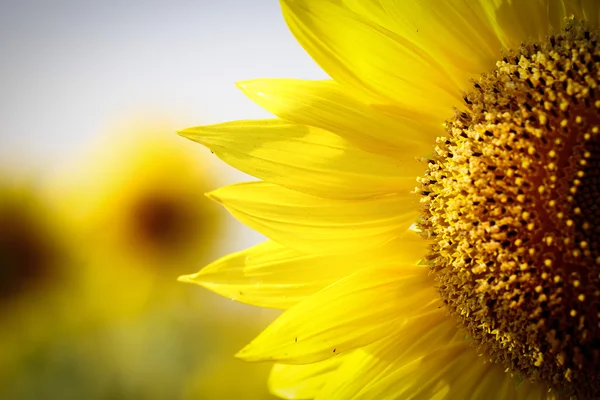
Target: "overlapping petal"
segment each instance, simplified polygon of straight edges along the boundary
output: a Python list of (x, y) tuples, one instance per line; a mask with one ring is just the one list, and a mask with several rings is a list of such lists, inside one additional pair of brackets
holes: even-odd
[[(179, 132), (183, 136), (207, 146), (220, 158), (235, 168), (262, 179), (291, 189), (321, 197), (342, 198), (363, 198), (397, 192), (403, 188), (415, 186), (415, 176), (421, 174), (425, 167), (423, 163), (417, 161), (414, 151), (402, 158), (400, 151), (393, 157), (362, 150), (337, 135), (319, 128), (295, 124), (279, 119), (240, 121), (185, 129)], [(374, 124), (373, 129), (379, 128)]]
[(499, 398), (522, 399), (545, 399), (546, 391), (543, 385), (526, 383), (504, 372), (501, 366), (487, 362), (470, 344), (465, 335), (456, 328), (455, 321), (448, 316), (437, 301), (431, 304), (433, 310), (412, 318), (392, 336), (352, 352), (331, 377), (315, 399), (341, 400), (349, 398), (366, 399), (432, 399), (436, 398), (485, 400), (493, 394)]
[(325, 255), (309, 254), (285, 247), (273, 241), (268, 241), (239, 252), (228, 255), (212, 263), (196, 274), (181, 277), (180, 280), (201, 285), (227, 298), (258, 306), (285, 309), (300, 302), (309, 296), (350, 274), (360, 269), (396, 263), (416, 264), (426, 251), (427, 242), (416, 233), (409, 230), (398, 239), (378, 248), (364, 252), (336, 255)]
[(598, 3), (592, 0), (526, 0), (520, 1), (504, 0), (428, 1), (418, 0), (342, 0), (347, 7), (382, 27), (395, 33), (417, 45), (442, 64), (451, 75), (464, 89), (468, 89), (468, 80), (490, 70), (501, 56), (503, 50), (517, 47), (524, 42), (543, 39), (551, 27), (557, 30), (563, 26), (566, 18), (572, 15), (597, 25), (598, 17)]
[(323, 361), (311, 364), (299, 365), (275, 364), (272, 369), (269, 379), (269, 388), (272, 393), (284, 399), (314, 399), (328, 381), (345, 359), (345, 355), (339, 355)]
[[(464, 370), (465, 363), (460, 357), (465, 354), (465, 346), (461, 344), (456, 344), (427, 354), (423, 357), (408, 363), (398, 363), (398, 368), (383, 376), (375, 383), (365, 388), (352, 398), (357, 399), (377, 399), (388, 400), (405, 398), (420, 399), (430, 399), (455, 398), (449, 396), (449, 390), (447, 377), (451, 375), (455, 376)], [(471, 395), (465, 398), (474, 399)]]
[(326, 288), (286, 311), (253, 341), (238, 353), (238, 357), (250, 361), (269, 360), (293, 364), (301, 364), (321, 361), (374, 342), (396, 331), (409, 310), (428, 304), (436, 295), (426, 267), (412, 266), (390, 266), (377, 268), (362, 269)]
[(340, 400), (350, 398), (376, 382), (402, 365), (422, 356), (424, 347), (430, 352), (447, 346), (456, 335), (456, 327), (452, 320), (447, 317), (445, 310), (438, 308), (441, 304), (439, 300), (435, 299), (423, 310), (421, 315), (415, 315), (409, 312), (406, 318), (410, 318), (393, 336), (375, 343), (362, 349), (358, 349), (347, 356), (347, 359), (325, 386), (319, 394), (318, 399)]
[(416, 44), (447, 69), (460, 86), (466, 90), (469, 79), (493, 68), (500, 55), (501, 44), (490, 22), (485, 9), (479, 1), (437, 1), (409, 0), (343, 0), (349, 8), (381, 26)]
[(265, 182), (250, 182), (226, 186), (208, 194), (210, 198), (224, 205), (238, 220), (280, 244), (304, 252), (311, 252), (321, 254), (339, 254), (356, 252), (376, 248), (400, 236), (418, 218), (418, 197), (410, 193), (408, 186), (399, 189), (398, 193), (359, 200), (342, 200), (317, 197), (294, 191)]
[[(584, 10), (582, 5), (579, 1), (565, 0), (531, 0), (523, 1), (501, 0), (490, 1), (480, 0), (487, 12), (492, 25), (504, 49), (511, 49), (518, 48), (522, 43), (543, 40), (550, 30), (558, 31), (564, 26), (565, 18), (573, 15), (579, 18), (584, 18)], [(596, 11), (598, 6), (596, 2)]]
[(353, 398), (359, 400), (384, 399), (392, 400), (405, 398), (416, 399), (462, 399), (485, 400), (491, 398), (526, 400), (548, 400), (556, 398), (554, 394), (548, 393), (544, 385), (526, 383), (517, 378), (513, 378), (498, 365), (487, 363), (477, 354), (476, 350), (465, 342), (456, 342), (445, 347), (430, 351), (424, 350), (424, 356), (407, 363), (397, 363), (398, 367), (361, 391)]
[(295, 123), (309, 125), (329, 130), (370, 151), (391, 155), (404, 163), (413, 162), (416, 154), (424, 154), (430, 151), (436, 136), (440, 133), (438, 128), (433, 128), (400, 116), (393, 118), (351, 96), (340, 85), (333, 81), (323, 81), (288, 79), (257, 79), (238, 83), (238, 85), (250, 99), (274, 114)]
[(313, 1), (309, 0), (283, 0), (281, 3), (284, 16), (290, 29), (300, 43), (319, 65), (337, 82), (374, 103), (390, 103), (418, 114), (430, 115), (434, 119), (447, 114), (453, 105), (460, 104), (460, 88), (440, 63), (414, 43), (388, 30), (332, 0)]

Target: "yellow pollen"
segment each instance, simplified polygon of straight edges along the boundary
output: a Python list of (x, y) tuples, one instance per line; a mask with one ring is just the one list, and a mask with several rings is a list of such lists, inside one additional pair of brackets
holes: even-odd
[(507, 370), (532, 380), (539, 380), (568, 398), (600, 398), (600, 273), (600, 87), (600, 57), (599, 32), (572, 18), (563, 30), (538, 43), (527, 43), (507, 53), (491, 72), (482, 75), (464, 95), (465, 103), (445, 124), (447, 137), (439, 138), (425, 174), (419, 181), (419, 191), (424, 197), (420, 231), (434, 243), (427, 259), (436, 279), (441, 299), (477, 344), (485, 350), (492, 361), (502, 364)]

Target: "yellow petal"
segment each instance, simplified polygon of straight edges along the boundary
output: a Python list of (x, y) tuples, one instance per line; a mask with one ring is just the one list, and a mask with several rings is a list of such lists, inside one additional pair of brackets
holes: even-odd
[(555, 30), (561, 29), (565, 22), (565, 18), (575, 12), (581, 15), (581, 10), (574, 1), (544, 0), (513, 1), (505, 0), (487, 1), (479, 0), (487, 9), (494, 28), (504, 48), (518, 48), (523, 42), (543, 40), (552, 26)]
[(316, 400), (343, 400), (348, 398), (365, 399), (388, 399), (393, 400), (402, 398), (419, 399), (487, 399), (492, 392), (496, 398), (507, 399), (524, 399), (541, 398), (546, 389), (543, 385), (520, 382), (504, 372), (500, 365), (485, 363), (486, 359), (472, 346), (463, 333), (457, 329), (455, 321), (439, 308), (440, 299), (437, 299), (424, 309), (425, 313), (412, 318), (393, 335), (351, 353), (319, 393)]
[(361, 150), (340, 137), (322, 129), (289, 123), (283, 120), (272, 119), (268, 120), (239, 121), (200, 127), (189, 128), (179, 132), (183, 136), (207, 146), (220, 158), (238, 170), (279, 185), (316, 196), (338, 198), (363, 198), (396, 192), (399, 187), (415, 187), (415, 177), (424, 172), (424, 164), (415, 160), (414, 151), (401, 162), (402, 157), (393, 158)]
[(181, 281), (198, 284), (225, 297), (245, 303), (263, 307), (286, 309), (342, 278), (362, 268), (395, 263), (415, 264), (426, 254), (427, 242), (416, 233), (409, 230), (399, 239), (391, 242), (380, 248), (358, 253), (339, 255), (322, 255), (308, 254), (284, 247), (272, 241), (268, 241), (242, 251), (228, 255), (212, 263), (196, 274), (180, 277)]
[(455, 81), (463, 88), (468, 88), (469, 79), (494, 68), (495, 62), (501, 58), (501, 48), (514, 48), (529, 40), (542, 40), (551, 26), (558, 30), (564, 23), (564, 18), (572, 15), (589, 20), (596, 27), (600, 3), (594, 0), (573, 1), (569, 0), (531, 0), (515, 1), (503, 0), (491, 1), (487, 0), (469, 1), (378, 0), (343, 0), (348, 8), (364, 16), (370, 20), (418, 45), (431, 56), (448, 68)]
[(249, 182), (226, 186), (208, 194), (210, 198), (224, 205), (238, 220), (267, 237), (287, 247), (310, 253), (339, 254), (364, 250), (377, 247), (401, 235), (418, 217), (418, 197), (410, 193), (408, 187), (399, 187), (400, 193), (361, 200), (341, 200), (316, 197), (287, 189), (266, 182)]
[(253, 341), (236, 355), (247, 361), (270, 360), (293, 364), (302, 364), (320, 361), (374, 342), (394, 332), (403, 320), (406, 313), (411, 309), (427, 303), (436, 296), (431, 278), (426, 267), (410, 266), (398, 266), (363, 269), (341, 280), (308, 298), (304, 301), (286, 311)]
[(391, 151), (393, 156), (411, 162), (416, 155), (422, 155), (430, 151), (435, 138), (440, 133), (436, 130), (425, 129), (422, 124), (399, 118), (392, 118), (348, 95), (339, 84), (333, 81), (317, 81), (290, 79), (259, 79), (237, 83), (249, 98), (270, 112), (280, 117), (296, 123), (310, 125), (331, 131), (365, 148), (379, 153)]
[(463, 345), (458, 344), (431, 352), (426, 356), (405, 364), (391, 373), (384, 375), (377, 383), (369, 385), (352, 398), (364, 400), (369, 399), (377, 399), (388, 400), (404, 398), (411, 399), (437, 399), (448, 398), (448, 383), (445, 376), (454, 375), (452, 370), (464, 365), (464, 361), (458, 357), (464, 354), (465, 349)]
[[(361, 349), (357, 349), (346, 357), (347, 359), (335, 375), (321, 391), (316, 399), (341, 400), (351, 398), (355, 395), (387, 374), (417, 358), (422, 357), (424, 353), (428, 353), (447, 346), (455, 337), (457, 333), (455, 322), (447, 316), (447, 311), (439, 308), (441, 301), (435, 298), (432, 303), (426, 306), (424, 310), (411, 310), (411, 319), (405, 324), (392, 336)], [(415, 315), (423, 311), (422, 315)]]
[(272, 368), (268, 383), (270, 391), (274, 394), (285, 399), (313, 399), (332, 375), (342, 363), (345, 358), (343, 354), (317, 363), (302, 365), (297, 365), (275, 364)]
[(379, 376), (377, 381), (363, 388), (353, 399), (361, 400), (382, 399), (465, 399), (484, 400), (491, 397), (501, 399), (546, 399), (547, 389), (539, 383), (533, 384), (521, 381), (504, 372), (502, 367), (496, 364), (484, 363), (483, 357), (478, 356), (477, 350), (468, 345), (466, 341), (461, 341), (433, 351), (424, 348), (425, 355), (408, 363), (399, 363), (399, 368)]
[(484, 8), (478, 1), (460, 1), (386, 0), (345, 0), (346, 4), (355, 11), (417, 45), (452, 72), (452, 76), (459, 86), (466, 89), (470, 79), (492, 69), (500, 56), (501, 44), (488, 19)]
[(410, 110), (427, 113), (433, 118), (443, 119), (455, 104), (460, 104), (460, 89), (439, 63), (412, 42), (383, 28), (360, 15), (349, 10), (330, 0), (313, 1), (309, 0), (282, 0), (283, 14), (290, 29), (300, 43), (328, 75), (345, 87), (354, 91), (374, 103), (393, 103)]

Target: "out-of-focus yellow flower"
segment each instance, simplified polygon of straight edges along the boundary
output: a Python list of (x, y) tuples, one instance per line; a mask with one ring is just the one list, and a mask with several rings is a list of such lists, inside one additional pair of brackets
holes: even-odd
[[(70, 280), (68, 266), (72, 262), (66, 250), (66, 238), (59, 222), (42, 193), (31, 184), (1, 176), (0, 183), (0, 383), (9, 376), (10, 371), (18, 360), (44, 340), (62, 333), (66, 326), (56, 323), (61, 317)], [(77, 304), (72, 304), (71, 311), (77, 310)]]
[[(37, 399), (41, 397), (98, 399), (117, 398), (169, 399), (178, 398), (197, 371), (212, 371), (213, 355), (233, 350), (228, 344), (256, 321), (256, 315), (245, 315), (237, 329), (228, 331), (219, 328), (224, 311), (215, 312), (215, 296), (186, 292), (176, 280), (181, 273), (213, 257), (223, 220), (213, 207), (203, 207), (209, 202), (204, 195), (211, 185), (205, 178), (208, 166), (200, 153), (188, 147), (184, 140), (171, 134), (174, 129), (164, 122), (141, 125), (131, 124), (106, 137), (83, 162), (73, 161), (80, 167), (69, 176), (61, 175), (61, 182), (47, 182), (55, 211), (49, 215), (60, 221), (60, 235), (53, 234), (48, 237), (63, 237), (74, 262), (61, 264), (68, 278), (53, 286), (52, 293), (61, 299), (51, 306), (42, 292), (31, 298), (29, 308), (22, 307), (17, 317), (31, 319), (42, 309), (49, 316), (34, 327), (42, 333), (60, 327), (58, 334), (33, 346), (18, 337), (21, 333), (14, 323), (5, 330), (12, 335), (12, 348), (31, 348), (0, 364), (7, 373), (0, 376), (0, 398)], [(221, 398), (209, 385), (200, 384), (200, 398), (215, 399)], [(254, 391), (253, 380), (238, 386), (242, 392)], [(190, 301), (206, 310), (194, 315), (189, 310)], [(237, 312), (230, 302), (223, 302), (233, 315)], [(29, 203), (22, 201), (12, 201), (18, 207)], [(212, 373), (212, 379), (220, 380), (220, 373)], [(15, 240), (11, 232), (7, 240)], [(25, 250), (24, 259), (31, 253)]]
[(85, 265), (81, 272), (82, 281), (80, 297), (91, 307), (89, 316), (92, 320), (131, 315), (141, 312), (155, 300), (163, 301), (181, 294), (181, 286), (176, 284), (176, 277), (185, 269), (207, 260), (216, 245), (222, 221), (203, 194), (210, 188), (207, 171), (209, 167), (198, 152), (190, 151), (185, 144), (168, 134), (174, 130), (167, 123), (132, 124), (107, 137), (86, 160), (86, 165), (72, 178), (69, 199), (61, 202), (64, 215), (70, 222), (71, 233), (80, 239), (79, 250)]

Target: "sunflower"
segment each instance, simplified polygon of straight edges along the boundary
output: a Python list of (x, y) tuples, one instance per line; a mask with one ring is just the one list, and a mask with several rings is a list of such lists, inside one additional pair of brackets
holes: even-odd
[(210, 148), (223, 161), (263, 181), (236, 184), (213, 191), (209, 197), (225, 206), (236, 218), (269, 238), (267, 242), (217, 260), (196, 274), (180, 278), (244, 303), (287, 310), (236, 356), (247, 361), (276, 361), (269, 382), (272, 391), (283, 398), (352, 399), (543, 399), (600, 397), (600, 191), (600, 95), (597, 86), (600, 75), (600, 5), (596, 1), (510, 0), (424, 1), (392, 0), (282, 0), (283, 15), (294, 36), (332, 80), (259, 79), (238, 84), (248, 97), (275, 115), (276, 119), (234, 122), (186, 129), (179, 133)]
[[(200, 148), (190, 149), (184, 139), (168, 135), (174, 127), (162, 119), (146, 118), (144, 123), (130, 122), (117, 126), (85, 155), (85, 160), (70, 160), (77, 167), (53, 176), (42, 176), (45, 197), (38, 199), (24, 190), (8, 192), (0, 178), (0, 373), (0, 399), (72, 398), (99, 399), (115, 398), (156, 399), (174, 398), (180, 395), (189, 378), (220, 346), (208, 345), (215, 326), (224, 313), (214, 311), (214, 294), (182, 292), (176, 276), (210, 259), (214, 247), (218, 246), (222, 219), (218, 209), (202, 206), (210, 203), (203, 194), (210, 187), (209, 164), (197, 153)], [(53, 256), (58, 239), (63, 240), (70, 263)], [(3, 305), (9, 301), (11, 314), (4, 313)], [(190, 313), (190, 303), (195, 305), (195, 314)], [(218, 337), (225, 344), (229, 338)]]
[[(64, 234), (45, 193), (36, 185), (25, 178), (15, 176), (14, 172), (10, 178), (1, 173), (0, 180), (0, 355), (0, 386), (9, 378), (15, 366), (38, 345), (61, 334), (64, 327), (50, 322), (64, 317), (65, 293), (68, 286), (70, 265), (72, 261), (67, 249), (67, 239)], [(77, 308), (71, 305), (71, 312)]]
[[(93, 321), (110, 321), (116, 316), (134, 316), (168, 300), (175, 300), (181, 293), (172, 282), (184, 271), (209, 258), (213, 248), (217, 245), (222, 218), (217, 211), (206, 206), (205, 192), (211, 185), (207, 171), (209, 166), (179, 138), (164, 136), (173, 129), (168, 122), (155, 118), (141, 123), (133, 121), (119, 125), (98, 143), (73, 175), (63, 177), (63, 186), (56, 185), (56, 201), (61, 204), (62, 214), (72, 237), (79, 238), (78, 255), (84, 265), (81, 269), (78, 293), (73, 296), (91, 307), (88, 317)], [(112, 145), (116, 140), (121, 144), (116, 147)]]
[(48, 214), (39, 200), (30, 188), (19, 186), (15, 187), (3, 181), (0, 199), (0, 261), (2, 265), (0, 272), (0, 307), (5, 308), (16, 302), (18, 298), (42, 286), (56, 275), (56, 266), (58, 247), (58, 242), (48, 220)]

